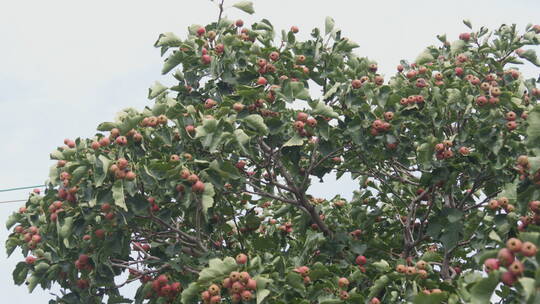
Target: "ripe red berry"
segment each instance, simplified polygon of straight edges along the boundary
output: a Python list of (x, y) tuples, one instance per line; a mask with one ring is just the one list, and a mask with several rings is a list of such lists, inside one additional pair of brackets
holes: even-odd
[(257, 84), (260, 85), (266, 85), (267, 83), (267, 79), (263, 77), (259, 77), (257, 80)]
[(241, 253), (236, 256), (236, 262), (241, 265), (246, 264), (248, 258), (246, 254)]
[(461, 33), (459, 36), (459, 38), (460, 40), (469, 41), (471, 37), (471, 34), (469, 33)]
[(203, 27), (201, 27), (197, 29), (197, 34), (198, 36), (202, 36), (206, 33), (206, 29)]
[(212, 60), (211, 56), (207, 54), (201, 56), (201, 62), (206, 65), (210, 64)]

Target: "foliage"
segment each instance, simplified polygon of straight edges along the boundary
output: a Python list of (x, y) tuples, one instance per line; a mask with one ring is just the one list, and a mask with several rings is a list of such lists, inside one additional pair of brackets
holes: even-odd
[[(99, 124), (95, 138), (70, 140), (50, 154), (57, 163), (51, 167), (46, 193), (32, 193), (24, 207), (10, 217), (6, 227), (14, 229), (6, 244), (9, 255), (19, 247), (27, 260), (18, 264), (13, 273), (14, 283), (47, 289), (58, 283), (64, 293), (49, 303), (186, 303), (230, 301), (269, 303), (489, 303), (494, 291), (507, 303), (533, 303), (540, 300), (537, 255), (517, 255), (525, 270), (510, 276), (516, 281), (509, 285), (498, 284), (510, 266), (493, 259), (511, 236), (540, 246), (540, 221), (534, 201), (540, 198), (540, 94), (533, 79), (525, 79), (514, 65), (526, 62), (539, 63), (534, 50), (522, 48), (540, 43), (540, 26), (528, 26), (522, 35), (514, 25), (504, 25), (493, 31), (483, 28), (463, 35), (454, 43), (439, 35), (442, 45), (429, 47), (412, 63), (402, 62), (388, 82), (377, 71), (376, 63), (352, 52), (358, 45), (344, 37), (331, 18), (326, 19), (324, 33), (314, 28), (309, 39), (298, 41), (295, 27), (278, 33), (266, 18), (248, 27), (221, 17), (217, 23), (191, 27), (185, 40), (171, 33), (161, 34), (155, 44), (166, 57), (162, 73), (171, 75), (179, 82), (170, 88), (156, 82), (147, 95), (155, 103), (141, 111), (126, 109), (118, 114), (116, 121)], [(326, 179), (334, 173), (339, 178), (347, 173), (359, 184), (350, 202), (337, 194), (330, 200), (308, 195), (313, 178)], [(135, 299), (124, 299), (117, 289), (126, 284), (140, 284)], [(234, 7), (253, 14), (251, 2), (243, 1)], [(120, 286), (114, 279), (127, 271), (130, 277)], [(496, 265), (489, 275), (483, 274), (483, 263)]]

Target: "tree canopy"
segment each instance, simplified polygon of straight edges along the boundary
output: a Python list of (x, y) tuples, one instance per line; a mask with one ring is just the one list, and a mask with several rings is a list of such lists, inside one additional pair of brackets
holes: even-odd
[[(220, 17), (217, 22), (190, 26), (187, 38), (164, 32), (154, 44), (165, 58), (162, 72), (176, 78), (176, 85), (168, 87), (156, 81), (147, 94), (154, 104), (140, 111), (131, 108), (121, 111), (114, 121), (101, 123), (94, 138), (65, 139), (65, 145), (50, 153), (54, 161), (44, 193), (32, 192), (25, 206), (10, 216), (6, 227), (13, 230), (5, 244), (10, 256), (18, 247), (26, 258), (12, 271), (15, 284), (27, 284), (30, 292), (38, 285), (47, 290), (57, 283), (62, 292), (48, 303), (363, 303), (490, 303), (495, 292), (503, 303), (535, 303), (540, 300), (540, 272), (537, 248), (540, 242), (540, 92), (534, 79), (526, 79), (519, 70), (519, 64), (540, 65), (532, 46), (540, 44), (540, 25), (528, 25), (523, 32), (510, 24), (491, 30), (464, 22), (468, 29), (455, 40), (439, 35), (440, 45), (427, 47), (413, 62), (401, 61), (395, 74), (386, 80), (378, 71), (377, 63), (352, 51), (359, 46), (345, 36), (328, 17), (322, 30), (315, 28), (308, 39), (301, 42), (295, 34), (301, 29), (276, 30), (266, 18), (249, 26)], [(333, 174), (358, 181), (350, 201), (328, 188), (331, 198), (317, 198), (309, 194), (313, 181), (332, 178)], [(123, 297), (118, 289), (127, 284), (140, 285), (133, 300)], [(254, 12), (250, 2), (242, 1), (233, 6), (250, 14)]]

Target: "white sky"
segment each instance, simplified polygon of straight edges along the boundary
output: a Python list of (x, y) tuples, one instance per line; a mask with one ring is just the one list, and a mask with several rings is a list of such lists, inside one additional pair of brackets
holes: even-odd
[[(98, 123), (111, 120), (117, 111), (129, 106), (141, 109), (150, 103), (146, 100), (147, 88), (156, 80), (168, 81), (160, 75), (162, 60), (153, 45), (159, 33), (171, 31), (183, 37), (189, 24), (205, 24), (217, 19), (217, 10), (210, 0), (182, 0), (124, 1), (29, 0), (9, 1), (5, 0), (0, 2), (0, 133), (2, 140), (0, 151), (0, 189), (39, 184), (46, 179), (50, 164), (48, 154), (67, 137), (92, 136)], [(481, 24), (493, 28), (503, 23), (518, 23), (522, 30), (527, 23), (540, 23), (540, 1), (434, 1), (348, 1), (342, 0), (324, 1), (302, 0), (288, 1), (276, 0), (272, 1), (254, 0), (256, 14), (253, 18), (235, 9), (228, 9), (225, 14), (234, 19), (240, 17), (247, 22), (267, 17), (277, 29), (288, 29), (292, 24), (300, 27), (300, 37), (307, 36), (313, 26), (323, 27), (325, 16), (332, 16), (345, 35), (360, 44), (356, 52), (379, 62), (380, 69), (387, 75), (392, 74), (400, 59), (414, 60), (425, 46), (437, 43), (436, 35), (446, 33), (450, 39), (456, 39), (459, 33), (467, 30), (461, 21), (469, 18), (477, 29)], [(4, 243), (8, 233), (0, 225), (0, 288), (4, 301), (15, 300), (19, 303), (47, 303), (49, 295), (38, 288), (30, 296), (25, 287), (14, 287), (11, 276), (12, 270), (21, 257), (16, 253), (6, 261)], [(333, 182), (314, 190), (316, 195), (330, 197), (340, 193), (349, 198), (355, 183), (345, 180), (338, 183)], [(20, 204), (0, 204), (0, 223), (4, 223), (11, 211), (19, 208)], [(26, 198), (26, 191), (0, 193), (0, 201)], [(526, 69), (528, 76), (538, 76), (538, 70)], [(226, 0), (226, 4), (232, 5), (236, 0)]]

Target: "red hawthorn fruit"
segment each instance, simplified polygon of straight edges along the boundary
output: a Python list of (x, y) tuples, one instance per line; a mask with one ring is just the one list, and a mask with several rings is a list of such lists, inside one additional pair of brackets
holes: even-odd
[(28, 232), (33, 235), (39, 233), (39, 229), (35, 226), (32, 226), (28, 228)]
[(205, 187), (204, 183), (199, 180), (195, 182), (192, 187), (192, 191), (197, 192), (195, 193), (200, 193), (204, 192)]
[(221, 44), (217, 44), (214, 49), (217, 54), (222, 54), (224, 51), (224, 45), (220, 43)]
[(410, 79), (414, 78), (415, 76), (416, 78), (417, 72), (415, 70), (411, 70), (407, 72), (406, 77)]
[(242, 300), (247, 302), (251, 300), (253, 295), (252, 296), (252, 292), (248, 290), (244, 290), (241, 294)]
[(459, 38), (460, 40), (469, 41), (471, 37), (471, 34), (469, 33), (461, 33), (459, 36)]
[(201, 58), (201, 62), (206, 65), (210, 64), (212, 60), (212, 57), (210, 55), (206, 54), (207, 55), (202, 55)]
[(187, 177), (188, 182), (189, 182), (193, 184), (197, 182), (198, 180), (199, 182), (199, 178), (196, 174), (192, 174)]
[(485, 269), (486, 267), (486, 272), (491, 272), (491, 271), (499, 269), (499, 262), (497, 259), (493, 258), (488, 258), (484, 263)]
[(315, 118), (311, 117), (307, 119), (307, 124), (311, 127), (315, 127), (317, 124), (317, 120)]
[(340, 299), (344, 300), (348, 300), (349, 298), (350, 297), (348, 292), (344, 290), (341, 290), (340, 293)]
[(231, 290), (235, 293), (241, 293), (244, 289), (244, 285), (239, 281), (235, 281), (237, 282), (232, 283)]
[(503, 267), (508, 267), (515, 259), (515, 257), (513, 253), (507, 248), (501, 248), (503, 249), (499, 250), (497, 257), (501, 265), (505, 266)]
[(269, 54), (269, 59), (273, 61), (277, 61), (278, 60), (280, 56), (278, 52), (274, 51)]
[(401, 64), (397, 66), (397, 70), (400, 74), (404, 69), (403, 64), (402, 66)]
[(459, 67), (456, 67), (454, 71), (457, 76), (462, 76), (464, 72), (463, 68)]
[(115, 141), (117, 145), (123, 146), (127, 145), (127, 138), (124, 136), (121, 136), (117, 137)]
[(79, 289), (86, 289), (89, 287), (89, 283), (88, 280), (84, 279), (80, 279), (78, 280), (77, 280), (76, 284)]
[(109, 146), (111, 142), (109, 138), (108, 137), (104, 137), (99, 140), (99, 143), (102, 148), (103, 147)]
[(536, 255), (537, 251), (537, 247), (532, 243), (530, 242), (524, 242), (522, 245), (521, 252), (524, 256), (529, 257), (537, 256)]
[(91, 238), (91, 236), (87, 234), (85, 235), (84, 235), (82, 239), (85, 241), (89, 241)]
[(241, 170), (245, 168), (246, 162), (242, 160), (239, 160), (235, 165), (235, 167)]
[(98, 150), (101, 146), (99, 142), (97, 141), (93, 141), (91, 144), (91, 148), (95, 150)]
[(233, 110), (237, 112), (241, 112), (244, 108), (245, 107), (242, 103), (236, 102), (238, 103), (234, 103), (233, 106)]
[(517, 280), (517, 279), (512, 272), (508, 271), (505, 271), (501, 276), (501, 282), (508, 286), (512, 286)]
[(246, 288), (252, 290), (256, 290), (257, 286), (257, 284), (256, 280), (252, 279), (248, 279), (247, 283), (246, 284)]
[(235, 25), (238, 27), (242, 27), (244, 25), (244, 21), (240, 19), (238, 19), (237, 21), (236, 19)]
[(35, 257), (31, 256), (27, 256), (25, 259), (26, 264), (33, 265), (35, 263), (36, 259)]
[(246, 254), (241, 253), (236, 256), (236, 262), (241, 265), (246, 264), (248, 258)]
[(380, 304), (380, 300), (377, 298), (375, 297), (371, 299), (369, 303), (372, 304)]
[(514, 275), (516, 276), (520, 276), (524, 271), (524, 266), (519, 260), (515, 260), (509, 267), (509, 271)]
[(267, 82), (266, 78), (262, 77), (259, 77), (257, 80), (257, 84), (259, 85), (263, 85), (263, 86), (267, 84)]
[(94, 233), (96, 237), (100, 239), (104, 239), (105, 235), (105, 231), (102, 229), (97, 229)]
[(296, 119), (299, 121), (306, 122), (308, 118), (309, 117), (307, 113), (303, 112), (299, 112)]
[(362, 81), (358, 79), (354, 79), (353, 81), (352, 79), (351, 86), (355, 89), (357, 89), (361, 87), (362, 85)]
[(517, 123), (514, 121), (508, 121), (506, 124), (507, 129), (510, 131), (511, 131), (517, 128)]
[(206, 33), (206, 29), (203, 27), (199, 27), (201, 28), (198, 28), (196, 32), (198, 36), (202, 36)]
[(185, 128), (185, 129), (187, 133), (191, 133), (195, 132), (195, 127), (192, 125), (187, 125)]
[(304, 126), (304, 122), (300, 121), (295, 121), (293, 126), (294, 126), (295, 129), (299, 131), (302, 130), (303, 130)]
[(342, 277), (338, 279), (338, 286), (341, 288), (347, 288), (349, 285), (349, 280), (346, 278)]
[(214, 100), (210, 98), (208, 98), (207, 100), (206, 98), (205, 104), (206, 105), (204, 105), (206, 109), (209, 109), (215, 107), (217, 104), (218, 103)]
[(469, 148), (463, 146), (459, 148), (459, 153), (464, 156), (468, 155), (470, 152)]
[(298, 33), (299, 32), (299, 28), (296, 26), (291, 26), (291, 27), (290, 31), (294, 33)]
[(505, 114), (505, 119), (508, 121), (513, 121), (515, 120), (517, 116), (515, 112), (511, 111), (510, 111)]

